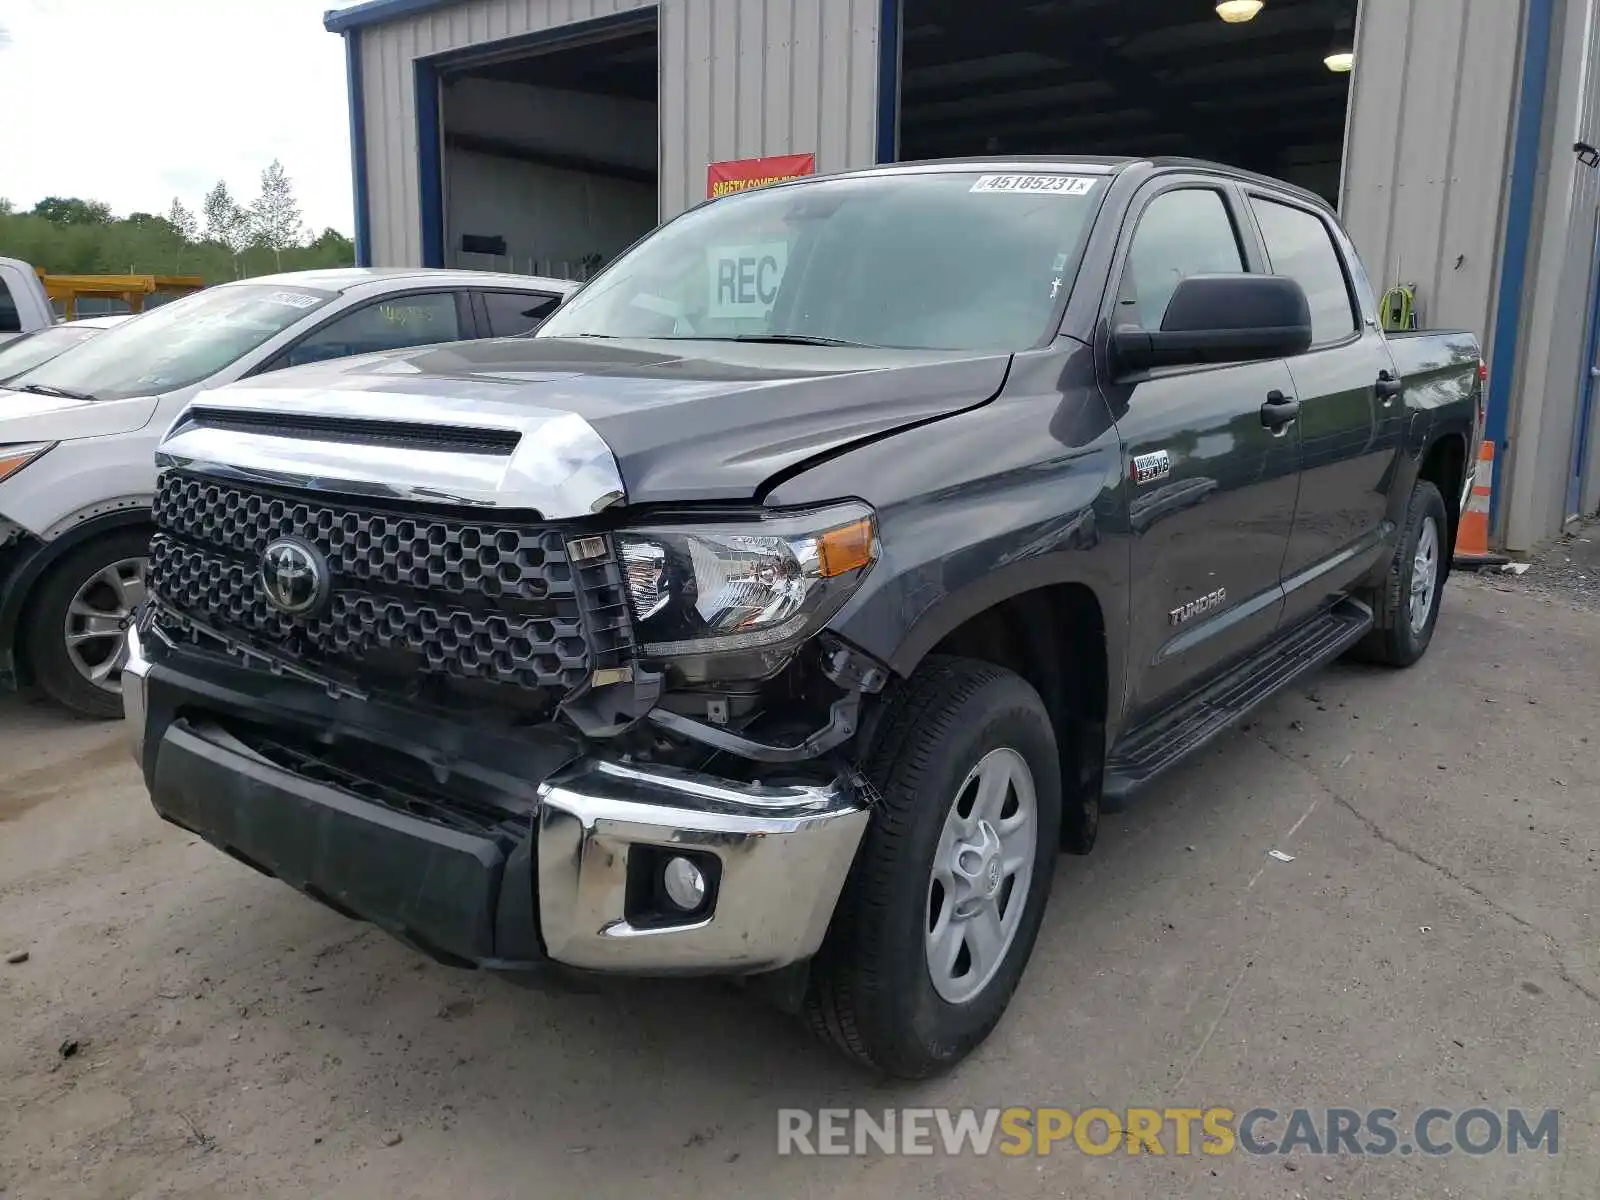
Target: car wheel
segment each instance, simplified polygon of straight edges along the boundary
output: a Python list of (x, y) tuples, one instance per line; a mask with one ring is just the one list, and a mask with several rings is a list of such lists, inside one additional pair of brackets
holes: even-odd
[(1429, 481), (1419, 481), (1411, 496), (1401, 540), (1383, 584), (1367, 597), (1374, 610), (1375, 627), (1357, 647), (1358, 656), (1364, 660), (1399, 667), (1409, 667), (1421, 658), (1429, 646), (1438, 618), (1451, 548), (1448, 543), (1449, 524), (1442, 496)]
[(144, 581), (150, 537), (146, 530), (131, 528), (104, 535), (70, 552), (49, 570), (36, 587), (24, 629), (23, 650), (37, 682), (52, 699), (81, 715), (102, 719), (122, 717), (121, 674), (127, 651), (125, 624), (145, 595)]
[(1046, 709), (1034, 689), (1011, 671), (972, 660), (938, 657), (929, 659), (896, 695), (876, 727), (862, 768), (880, 797), (824, 944), (814, 964), (804, 1011), (813, 1029), (865, 1064), (896, 1078), (924, 1078), (951, 1067), (981, 1043), (999, 1022), (1024, 971), (1040, 927), (1060, 841), (1062, 798), (1057, 742)]

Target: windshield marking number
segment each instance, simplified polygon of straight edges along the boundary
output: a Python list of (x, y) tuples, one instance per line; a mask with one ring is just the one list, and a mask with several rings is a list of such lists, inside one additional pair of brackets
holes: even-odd
[(969, 190), (974, 193), (1000, 193), (1051, 194), (1069, 196), (1081, 196), (1089, 193), (1097, 181), (1094, 177), (1081, 177), (1057, 175), (994, 174), (981, 176)]

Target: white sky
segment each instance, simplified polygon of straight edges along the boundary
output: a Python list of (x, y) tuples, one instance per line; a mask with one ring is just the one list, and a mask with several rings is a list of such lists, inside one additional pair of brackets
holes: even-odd
[(0, 194), (24, 210), (48, 194), (106, 201), (120, 217), (134, 211), (165, 212), (175, 195), (198, 214), (202, 196), (221, 177), (242, 205), (258, 194), (260, 171), (278, 157), (292, 182), (310, 235), (329, 225), (349, 235), (353, 226), (344, 50), (342, 38), (322, 28), (322, 14), (351, 0), (0, 0)]

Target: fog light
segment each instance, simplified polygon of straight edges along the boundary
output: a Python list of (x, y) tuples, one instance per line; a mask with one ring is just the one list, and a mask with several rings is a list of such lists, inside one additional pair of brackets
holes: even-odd
[(676, 856), (668, 859), (663, 869), (663, 884), (667, 897), (676, 907), (685, 912), (696, 911), (703, 903), (707, 893), (707, 881), (702, 870), (687, 858)]

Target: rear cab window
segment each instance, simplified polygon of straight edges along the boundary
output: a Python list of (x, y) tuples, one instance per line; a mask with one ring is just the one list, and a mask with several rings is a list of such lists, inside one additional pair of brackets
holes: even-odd
[(495, 337), (519, 336), (538, 328), (560, 305), (563, 296), (556, 294), (485, 291), (480, 293), (488, 321), (488, 336)]
[(1343, 261), (1326, 222), (1310, 210), (1252, 194), (1250, 204), (1261, 232), (1272, 272), (1294, 278), (1306, 293), (1312, 319), (1313, 347), (1332, 345), (1356, 334), (1358, 327), (1356, 312)]

